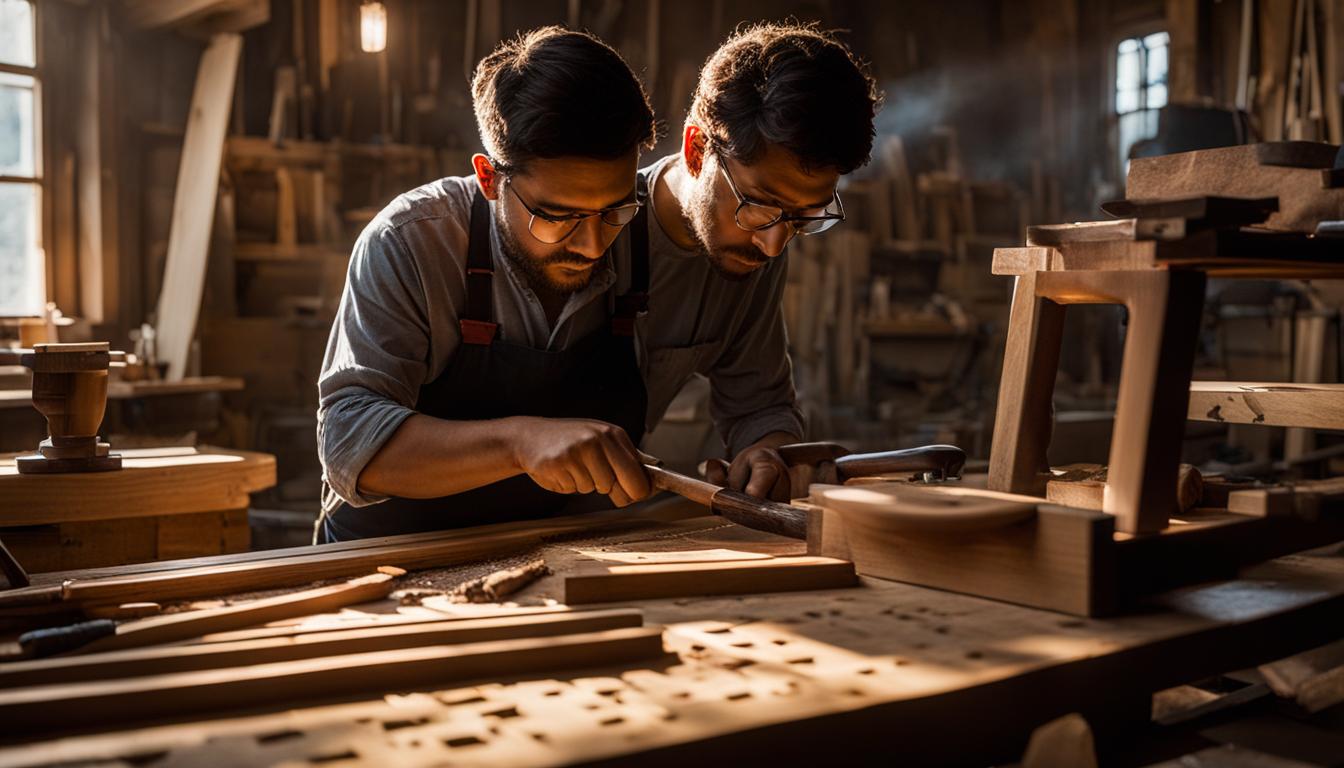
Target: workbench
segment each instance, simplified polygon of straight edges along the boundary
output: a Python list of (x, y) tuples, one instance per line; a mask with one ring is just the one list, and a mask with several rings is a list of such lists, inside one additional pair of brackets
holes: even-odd
[[(1340, 638), (1344, 630), (1344, 553), (1338, 546), (1253, 567), (1234, 580), (1186, 588), (1156, 597), (1141, 611), (1099, 621), (870, 578), (852, 589), (639, 601), (646, 624), (663, 624), (667, 657), (650, 662), (600, 666), (559, 674), (497, 676), (463, 685), (384, 690), (337, 700), (310, 700), (297, 688), (265, 708), (40, 740), (9, 732), (0, 765), (31, 765), (92, 760), (154, 761), (155, 765), (369, 764), (374, 765), (550, 765), (582, 763), (685, 765), (687, 760), (899, 764), (1016, 762), (1033, 728), (1072, 711), (1086, 716), (1102, 748), (1148, 721), (1154, 691), (1283, 657)], [(540, 554), (554, 572), (512, 597), (520, 605), (544, 605), (561, 594), (564, 577), (585, 565), (577, 550), (668, 551), (729, 549), (781, 557), (802, 554), (805, 544), (736, 526), (689, 508), (678, 515), (553, 537), (531, 553), (405, 577), (412, 589), (438, 588)], [(390, 600), (343, 612), (343, 620), (388, 613), (466, 615), (492, 609), (426, 597), (406, 606)]]
[(111, 472), (40, 475), (18, 473), (13, 456), (0, 455), (0, 537), (28, 571), (48, 571), (246, 551), (250, 542), (247, 512), (250, 494), (275, 485), (275, 458), (263, 453), (190, 447), (114, 450), (123, 456), (123, 469)]

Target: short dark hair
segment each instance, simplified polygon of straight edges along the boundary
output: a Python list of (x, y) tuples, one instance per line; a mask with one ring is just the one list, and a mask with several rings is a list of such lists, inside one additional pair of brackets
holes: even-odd
[(480, 136), (487, 153), (502, 170), (523, 171), (529, 161), (537, 158), (580, 157), (608, 160), (619, 158), (637, 148), (651, 148), (656, 132), (653, 113), (644, 88), (617, 51), (590, 34), (550, 26), (529, 31), (501, 44), (477, 65), (472, 82), (473, 103)]
[(700, 127), (718, 150), (746, 164), (755, 160), (768, 144), (779, 145), (793, 153), (806, 169), (825, 167), (848, 173), (868, 162), (874, 138), (874, 119), (882, 98), (875, 81), (849, 48), (813, 24), (765, 23), (740, 28), (705, 62), (687, 120)]

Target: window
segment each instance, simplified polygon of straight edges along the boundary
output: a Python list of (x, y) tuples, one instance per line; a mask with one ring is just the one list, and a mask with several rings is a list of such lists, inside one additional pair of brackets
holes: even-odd
[(36, 49), (36, 12), (32, 0), (0, 0), (0, 315), (39, 315), (46, 300), (45, 268), (40, 236), (41, 172), (39, 136), (40, 96)]
[(1167, 104), (1167, 88), (1169, 36), (1167, 32), (1158, 32), (1144, 36), (1125, 39), (1117, 45), (1114, 106), (1118, 121), (1118, 147), (1121, 169), (1126, 167), (1130, 148), (1135, 142), (1156, 136), (1158, 124), (1158, 109)]

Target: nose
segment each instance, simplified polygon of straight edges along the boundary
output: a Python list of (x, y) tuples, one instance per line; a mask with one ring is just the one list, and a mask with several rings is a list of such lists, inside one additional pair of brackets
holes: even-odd
[(779, 256), (795, 233), (794, 229), (786, 223), (780, 223), (763, 230), (756, 231), (753, 235), (752, 242), (762, 253), (771, 258)]
[(582, 220), (575, 231), (571, 236), (569, 246), (571, 250), (590, 260), (596, 260), (601, 258), (609, 244), (609, 240), (604, 237), (603, 226), (599, 217), (593, 216)]

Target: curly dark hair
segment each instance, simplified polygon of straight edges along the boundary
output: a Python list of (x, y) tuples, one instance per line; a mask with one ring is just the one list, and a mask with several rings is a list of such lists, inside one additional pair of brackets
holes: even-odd
[(742, 162), (752, 163), (769, 143), (781, 146), (797, 156), (804, 168), (833, 168), (845, 175), (868, 162), (875, 134), (874, 119), (882, 97), (865, 64), (831, 33), (819, 30), (815, 24), (764, 23), (740, 28), (704, 63), (687, 120), (701, 128), (715, 148)]
[(637, 148), (651, 148), (657, 132), (653, 112), (643, 86), (617, 51), (592, 35), (553, 25), (524, 33), (502, 43), (476, 66), (472, 84), (473, 103), (480, 137), (487, 153), (501, 170), (524, 172), (529, 161), (538, 158), (581, 157), (605, 160), (616, 159)]

